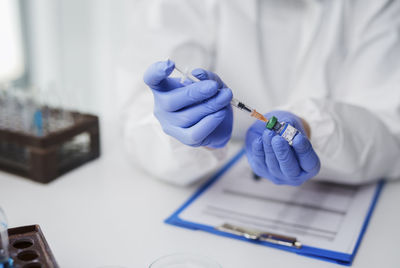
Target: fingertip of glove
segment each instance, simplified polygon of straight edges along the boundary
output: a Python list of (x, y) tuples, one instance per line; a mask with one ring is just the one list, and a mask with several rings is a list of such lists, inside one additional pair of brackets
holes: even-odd
[(192, 75), (194, 75), (196, 77), (201, 80), (205, 80), (208, 79), (208, 75), (206, 70), (199, 68), (195, 68), (197, 69), (192, 70)]
[(311, 144), (307, 138), (301, 133), (298, 133), (293, 140), (293, 146), (299, 154), (300, 153), (304, 153), (310, 150), (311, 148)]
[(280, 146), (286, 145), (284, 144), (287, 143), (287, 141), (285, 139), (278, 135), (274, 135), (272, 138), (271, 142), (275, 145)]
[(275, 135), (276, 137), (276, 133), (273, 131), (266, 128), (265, 128), (263, 132), (263, 136), (267, 137), (265, 138), (269, 137), (271, 140)]
[(173, 71), (175, 67), (175, 63), (172, 61), (168, 59), (167, 61), (161, 62), (161, 66), (162, 72), (165, 76), (169, 76)]
[(218, 90), (218, 83), (212, 80), (206, 80), (198, 83), (200, 87), (199, 89), (201, 93), (206, 94), (215, 94)]
[(288, 144), (286, 140), (280, 136), (279, 135), (275, 135), (271, 140), (271, 144), (274, 149), (277, 153), (282, 153), (286, 151), (289, 145)]
[(228, 105), (232, 99), (233, 95), (231, 90), (228, 88), (222, 88), (217, 96), (216, 103), (220, 105)]
[(165, 61), (159, 61), (155, 63), (152, 64), (145, 72), (143, 76), (143, 80), (146, 84), (150, 86), (154, 86), (158, 85), (161, 81), (171, 74), (175, 67), (175, 63), (169, 59)]
[(275, 135), (275, 133), (274, 132), (267, 129), (265, 130), (264, 131), (262, 135), (262, 140), (265, 145), (269, 147), (271, 146), (272, 139)]
[(233, 94), (231, 89), (229, 88), (223, 88), (222, 87), (221, 92), (225, 92), (223, 93), (227, 95), (227, 98), (228, 96), (231, 100), (233, 98)]

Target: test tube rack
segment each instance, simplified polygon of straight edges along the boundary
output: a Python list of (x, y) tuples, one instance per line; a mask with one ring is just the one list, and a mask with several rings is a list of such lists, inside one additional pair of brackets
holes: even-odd
[(28, 225), (30, 226), (25, 226), (13, 228), (8, 229), (8, 232), (10, 248), (9, 247), (10, 256), (13, 260), (13, 268), (57, 268), (59, 267), (41, 230), (39, 225)]
[(1, 170), (25, 177), (37, 182), (44, 183), (48, 183), (53, 180), (71, 170), (99, 157), (100, 155), (99, 121), (97, 116), (49, 108), (46, 113), (50, 115), (49, 118), (59, 118), (56, 116), (62, 113), (67, 113), (71, 123), (57, 126), (57, 120), (48, 120), (51, 124), (46, 131), (39, 135), (22, 131), (17, 128), (9, 128), (5, 127), (0, 124), (0, 170)]

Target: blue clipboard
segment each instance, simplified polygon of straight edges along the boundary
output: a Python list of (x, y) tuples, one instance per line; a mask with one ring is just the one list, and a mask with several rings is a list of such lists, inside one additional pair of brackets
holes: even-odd
[(360, 244), (363, 236), (366, 230), (373, 211), (384, 184), (383, 180), (380, 181), (377, 186), (366, 217), (358, 237), (357, 242), (351, 255), (350, 254), (317, 248), (304, 245), (300, 248), (289, 247), (275, 244), (263, 241), (253, 240), (247, 239), (244, 237), (221, 231), (215, 229), (215, 227), (188, 221), (179, 218), (180, 213), (184, 210), (203, 193), (208, 189), (231, 167), (246, 153), (242, 150), (227, 164), (221, 169), (209, 180), (191, 197), (178, 209), (169, 217), (164, 222), (168, 224), (177, 226), (193, 230), (200, 230), (222, 236), (236, 239), (252, 243), (288, 251), (305, 256), (331, 262), (342, 265), (351, 266)]

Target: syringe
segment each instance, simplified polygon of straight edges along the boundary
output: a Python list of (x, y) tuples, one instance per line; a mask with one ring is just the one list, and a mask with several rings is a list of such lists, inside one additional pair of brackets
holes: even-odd
[[(254, 109), (235, 98), (232, 98), (231, 102), (231, 105), (245, 112), (250, 113), (250, 116), (257, 118), (257, 119), (262, 121), (268, 123), (269, 120), (259, 113)], [(197, 82), (202, 81), (197, 78), (190, 73), (191, 72), (185, 71), (175, 65), (175, 70), (179, 72), (182, 76), (182, 81), (186, 79), (187, 79), (193, 82)]]
[[(300, 132), (297, 129), (288, 123), (284, 122), (279, 122), (277, 118), (273, 116), (269, 119), (268, 119), (254, 109), (235, 98), (232, 98), (231, 105), (243, 111), (249, 113), (253, 117), (257, 119), (266, 123), (266, 128), (267, 128), (273, 131), (284, 138), (291, 146), (295, 136)], [(183, 71), (183, 69), (177, 67), (175, 62), (175, 70), (179, 72), (182, 76), (181, 82), (187, 79), (193, 82), (197, 82), (202, 81), (194, 76), (187, 70)]]

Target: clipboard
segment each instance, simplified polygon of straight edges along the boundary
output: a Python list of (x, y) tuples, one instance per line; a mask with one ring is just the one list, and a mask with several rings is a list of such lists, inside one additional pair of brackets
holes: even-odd
[(234, 225), (228, 223), (218, 226), (211, 226), (192, 221), (188, 221), (180, 218), (180, 214), (193, 204), (193, 203), (206, 192), (234, 165), (245, 155), (244, 148), (212, 177), (191, 197), (169, 217), (164, 222), (168, 224), (193, 230), (199, 230), (226, 237), (240, 240), (251, 243), (287, 251), (301, 255), (326, 261), (342, 265), (351, 266), (368, 225), (370, 219), (384, 184), (383, 180), (379, 181), (376, 185), (365, 219), (359, 232), (357, 240), (353, 249), (350, 254), (338, 251), (334, 251), (307, 245), (296, 239), (296, 237), (288, 236), (283, 233), (276, 233), (264, 232), (261, 230), (253, 230)]

